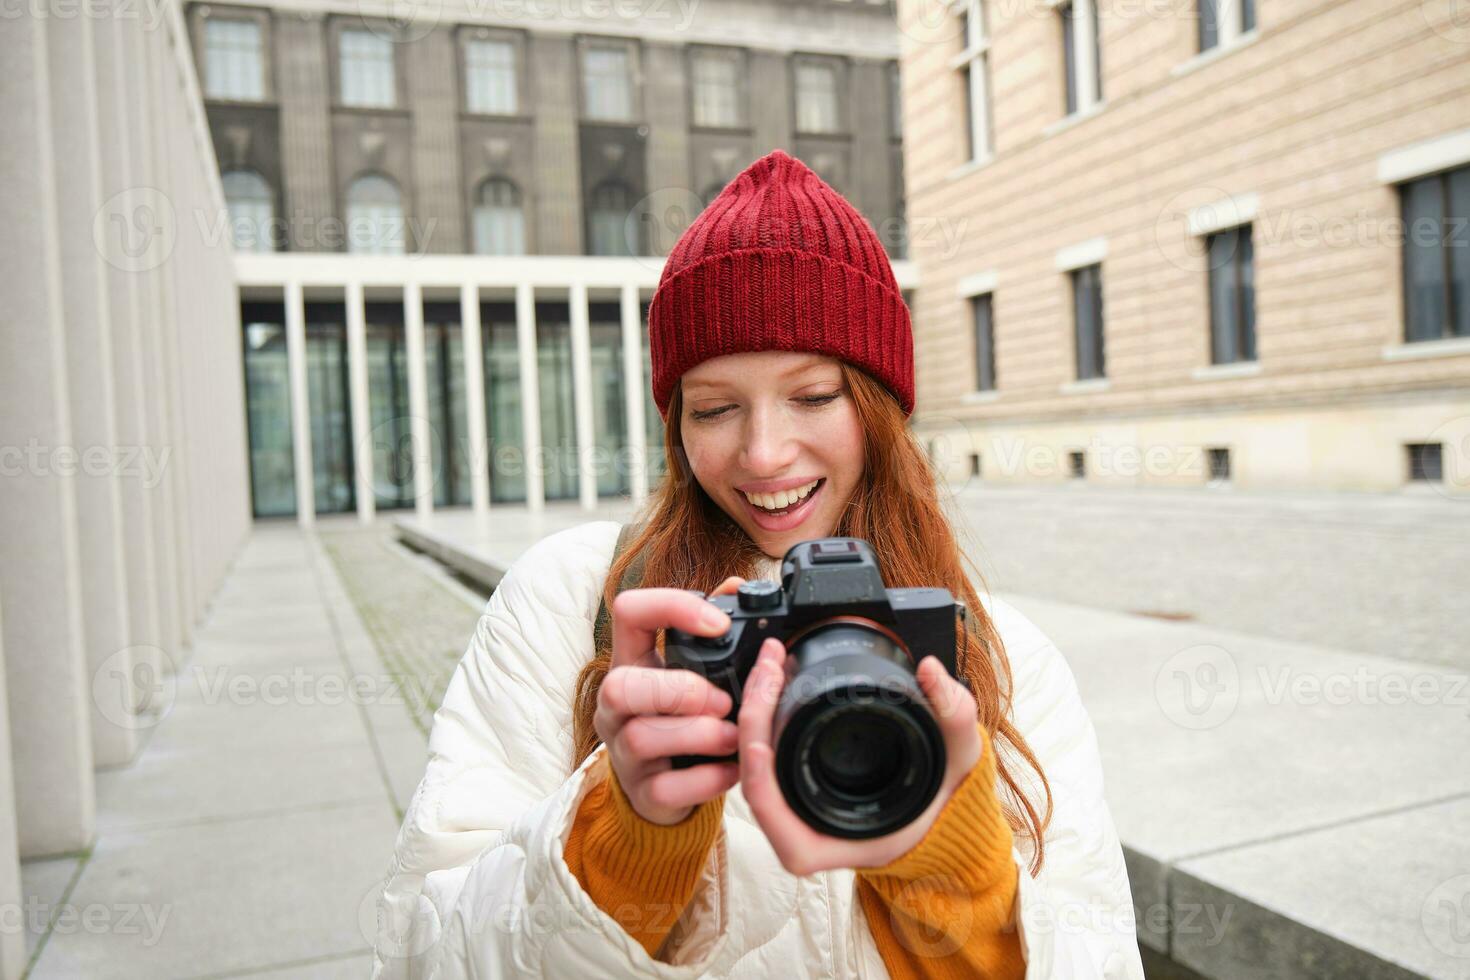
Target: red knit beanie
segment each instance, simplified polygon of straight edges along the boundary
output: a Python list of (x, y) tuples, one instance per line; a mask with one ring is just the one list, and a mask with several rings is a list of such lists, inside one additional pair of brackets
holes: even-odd
[(665, 420), (673, 390), (681, 374), (705, 360), (730, 353), (772, 350), (808, 351), (830, 355), (864, 369), (892, 392), (907, 416), (913, 411), (914, 375), (911, 321), (884, 248), (872, 227), (853, 206), (801, 162), (777, 148), (735, 177), (681, 235), (666, 260), (649, 312), (653, 397)]

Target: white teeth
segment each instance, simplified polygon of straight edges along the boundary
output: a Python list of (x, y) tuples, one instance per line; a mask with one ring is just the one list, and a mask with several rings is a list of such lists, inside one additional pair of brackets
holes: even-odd
[(774, 493), (744, 493), (748, 500), (754, 505), (769, 510), (779, 510), (784, 509), (807, 497), (816, 487), (820, 481), (816, 480), (805, 486), (781, 491)]

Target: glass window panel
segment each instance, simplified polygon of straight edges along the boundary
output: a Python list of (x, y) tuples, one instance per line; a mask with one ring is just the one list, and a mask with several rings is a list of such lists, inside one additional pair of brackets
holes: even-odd
[(1446, 174), (1449, 191), (1445, 244), (1448, 248), (1450, 261), (1451, 329), (1455, 336), (1470, 336), (1470, 166)]
[(599, 495), (608, 496), (627, 493), (631, 491), (624, 379), (622, 364), (622, 335), (620, 306), (616, 303), (590, 303), (589, 308), (589, 324), (592, 398), (595, 438), (595, 462)]
[(226, 201), (232, 240), (236, 249), (241, 251), (266, 252), (275, 250), (271, 226), (274, 219), (274, 197), (270, 185), (256, 172), (245, 170), (232, 170), (224, 173), (221, 178), (223, 191)]
[(242, 304), (242, 311), (250, 468), (253, 514), (258, 517), (295, 515), (296, 510), (289, 374), (283, 308), (273, 304)]
[(1240, 4), (1242, 19), (1242, 31), (1248, 31), (1253, 29), (1256, 25), (1256, 19), (1255, 0), (1239, 0)]
[(1081, 380), (1103, 377), (1105, 373), (1102, 326), (1102, 301), (1100, 279), (1100, 266), (1094, 265), (1075, 270), (1071, 275), (1073, 288), (1077, 378)]
[(473, 112), (489, 114), (509, 115), (517, 113), (517, 80), (514, 44), (510, 41), (493, 39), (473, 39), (467, 42), (465, 53), (466, 71), (466, 107)]
[(623, 46), (608, 46), (590, 45), (583, 50), (582, 69), (585, 110), (588, 118), (613, 121), (627, 121), (633, 118), (633, 104), (628, 50)]
[(1449, 311), (1446, 307), (1446, 294), (1443, 216), (1442, 182), (1435, 176), (1411, 182), (1402, 187), (1402, 201), (1406, 232), (1404, 251), (1404, 277), (1407, 341), (1417, 341), (1438, 339), (1444, 336)]
[(1254, 275), (1253, 241), (1251, 226), (1247, 225), (1238, 229), (1238, 274), (1240, 286), (1241, 339), (1240, 344), (1242, 359), (1249, 361), (1256, 360)]
[(211, 98), (244, 101), (258, 101), (264, 98), (264, 67), (260, 24), (253, 21), (213, 18), (205, 21), (204, 64), (206, 95)]
[(1074, 10), (1072, 2), (1065, 2), (1058, 7), (1061, 24), (1063, 47), (1064, 81), (1066, 114), (1070, 115), (1078, 109), (1078, 100), (1073, 25)]
[(526, 468), (517, 330), (514, 305), (510, 303), (485, 303), (481, 308), (484, 369), (486, 387), (487, 437), (489, 442), (491, 497), (493, 502), (524, 502), (527, 498)]
[(366, 305), (366, 353), (369, 390), (370, 428), (374, 491), (377, 506), (382, 510), (413, 507), (412, 451), (407, 388), (407, 362), (401, 303), (372, 303)]
[(338, 513), (355, 509), (350, 411), (348, 397), (346, 337), (344, 309), (339, 304), (307, 304), (305, 329), (309, 414), (316, 513)]
[(798, 65), (796, 69), (797, 111), (797, 131), (811, 133), (827, 133), (839, 131), (840, 126), (837, 81), (837, 71), (833, 65), (807, 63)]
[(995, 377), (993, 319), (993, 307), (991, 294), (976, 297), (971, 300), (975, 335), (976, 369), (976, 390), (983, 391), (994, 390), (996, 386)]
[(649, 334), (647, 329), (649, 304), (645, 301), (641, 306), (642, 325), (641, 338), (643, 357), (643, 368), (645, 417), (646, 463), (649, 487), (655, 487), (666, 471), (666, 457), (664, 447), (664, 424), (652, 395), (652, 367)]
[(634, 254), (628, 236), (628, 217), (632, 202), (631, 194), (625, 186), (614, 182), (609, 182), (598, 186), (594, 191), (588, 217), (589, 229), (589, 251), (591, 255), (608, 256), (624, 256)]
[(392, 41), (366, 30), (345, 30), (340, 33), (339, 44), (340, 97), (343, 105), (362, 107), (391, 108), (396, 104), (396, 90)]
[(473, 216), (474, 249), (477, 254), (501, 255), (525, 255), (525, 222), (519, 191), (510, 181), (493, 177), (482, 184)]
[(572, 383), (570, 329), (567, 306), (559, 304), (536, 304), (538, 377), (545, 494), (548, 500), (578, 498), (577, 461)]
[(1236, 234), (1234, 229), (1209, 236), (1207, 246), (1209, 266), (1210, 314), (1212, 345), (1212, 362), (1218, 364), (1232, 363), (1242, 358), (1237, 344), (1238, 330), (1237, 307), (1238, 285), (1236, 259)]
[(693, 112), (695, 126), (732, 128), (741, 125), (739, 63), (737, 56), (727, 52), (699, 52), (694, 58), (694, 87)]
[(377, 175), (365, 175), (353, 181), (347, 192), (347, 237), (348, 251), (357, 254), (403, 254), (405, 250), (406, 230), (398, 187), (391, 179)]

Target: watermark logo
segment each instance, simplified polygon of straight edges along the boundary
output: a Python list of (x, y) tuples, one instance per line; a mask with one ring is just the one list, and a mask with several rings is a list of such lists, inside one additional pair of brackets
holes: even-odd
[(1422, 0), (1420, 7), (1421, 14), (1432, 29), (1443, 38), (1458, 44), (1470, 44), (1470, 0)]
[(1424, 441), (1430, 445), (1439, 444), (1442, 473), (1441, 479), (1426, 481), (1439, 493), (1451, 500), (1470, 500), (1470, 416), (1460, 416), (1445, 421), (1434, 429)]
[(172, 203), (161, 191), (150, 187), (133, 187), (119, 192), (105, 201), (93, 217), (93, 245), (109, 264), (124, 272), (144, 272), (159, 268), (171, 256), (178, 238), (177, 218)]
[(1223, 647), (1201, 644), (1178, 651), (1166, 660), (1155, 675), (1155, 699), (1166, 718), (1181, 727), (1194, 730), (1205, 730), (1217, 727), (1229, 719), (1236, 709), (1240, 694), (1239, 670), (1234, 657)]
[(439, 23), (442, 15), (442, 0), (358, 0), (358, 10), (364, 26), (372, 33), (385, 40), (396, 43), (410, 43), (421, 39), (431, 33)]
[(679, 238), (705, 206), (704, 200), (688, 188), (670, 187), (657, 190), (641, 199), (625, 217), (623, 231), (628, 254), (635, 256), (646, 267), (657, 269), (661, 266), (662, 256), (667, 255)]
[(177, 697), (177, 677), (172, 659), (161, 648), (145, 645), (137, 645), (118, 650), (101, 663), (92, 675), (92, 696), (99, 713), (111, 724), (120, 729), (136, 731), (154, 728), (171, 712)]
[(1421, 923), (1425, 936), (1436, 949), (1451, 957), (1470, 959), (1470, 873), (1448, 879), (1435, 886), (1426, 896), (1421, 907)]

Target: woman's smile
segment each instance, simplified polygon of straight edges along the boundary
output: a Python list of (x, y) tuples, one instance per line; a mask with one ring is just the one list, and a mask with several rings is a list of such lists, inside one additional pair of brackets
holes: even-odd
[(752, 518), (764, 531), (783, 532), (799, 526), (812, 511), (815, 500), (825, 486), (826, 478), (816, 478), (773, 491), (759, 492), (737, 487)]

